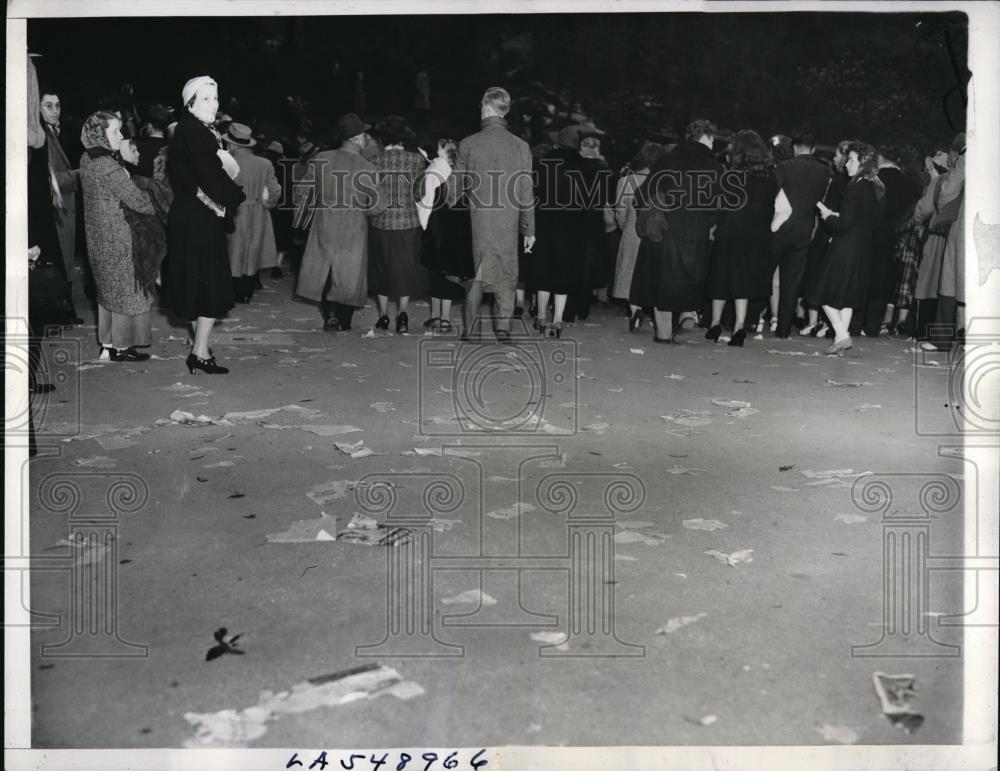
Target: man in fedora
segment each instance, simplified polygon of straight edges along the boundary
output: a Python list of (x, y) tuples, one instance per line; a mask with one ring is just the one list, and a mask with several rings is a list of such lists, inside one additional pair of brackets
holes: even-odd
[(267, 159), (254, 154), (252, 149), (256, 144), (249, 126), (234, 121), (223, 138), (240, 169), (233, 181), (243, 189), (245, 199), (234, 213), (234, 230), (226, 237), (236, 300), (247, 304), (259, 284), (258, 271), (278, 266), (278, 260), (273, 226), (269, 211), (279, 204), (281, 188), (272, 165)]
[(415, 135), (404, 117), (392, 115), (375, 127), (384, 144), (384, 152), (373, 161), (377, 172), (379, 195), (387, 202), (386, 210), (371, 218), (371, 235), (368, 269), (369, 292), (376, 293), (379, 313), (376, 329), (387, 330), (389, 326), (388, 303), (390, 297), (398, 297), (398, 311), (395, 327), (397, 333), (408, 332), (407, 304), (410, 296), (424, 293), (428, 285), (427, 271), (419, 261), (423, 230), (420, 226), (414, 194), (417, 179), (428, 164), (420, 154), (406, 150), (403, 142), (415, 140)]
[(146, 110), (144, 129), (135, 141), (139, 154), (138, 174), (142, 176), (152, 178), (154, 174), (154, 161), (161, 150), (168, 145), (165, 133), (172, 120), (171, 112), (161, 104), (153, 104)]
[(378, 214), (386, 205), (377, 192), (375, 166), (361, 155), (368, 140), (369, 125), (362, 122), (354, 112), (338, 119), (337, 129), (343, 141), (338, 149), (318, 153), (310, 162), (307, 173), (300, 183), (304, 188), (300, 206), (312, 209), (313, 215), (297, 284), (297, 294), (321, 304), (325, 331), (349, 330), (355, 308), (364, 306), (367, 298), (368, 216)]
[(527, 143), (507, 130), (504, 116), (509, 112), (511, 100), (509, 93), (502, 87), (487, 88), (481, 101), (481, 130), (459, 144), (454, 172), (449, 181), (449, 205), (454, 206), (464, 194), (467, 198), (471, 216), (473, 256), (476, 274), (466, 285), (463, 339), (475, 342), (480, 336), (473, 331), (484, 291), (491, 291), (495, 298), (495, 326), (498, 343), (510, 343), (510, 319), (514, 309), (515, 289), (518, 278), (518, 238), (523, 237), (524, 252), (529, 254), (535, 241), (531, 151)]

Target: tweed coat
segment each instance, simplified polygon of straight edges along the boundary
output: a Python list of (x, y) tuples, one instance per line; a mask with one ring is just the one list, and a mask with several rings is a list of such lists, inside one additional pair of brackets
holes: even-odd
[[(315, 301), (326, 300), (362, 308), (367, 300), (368, 244), (368, 216), (380, 213), (386, 204), (377, 193), (375, 166), (362, 156), (360, 147), (347, 141), (339, 149), (319, 153), (310, 161), (308, 174), (298, 184), (308, 187), (311, 183), (313, 218), (301, 265), (296, 291), (299, 296)], [(322, 291), (329, 276), (333, 284), (324, 299)]]
[[(274, 168), (269, 160), (255, 155), (249, 148), (230, 145), (230, 151), (241, 169), (233, 181), (241, 187), (246, 197), (235, 212), (234, 221), (234, 232), (227, 236), (227, 244), (232, 274), (235, 277), (255, 275), (259, 270), (278, 266), (278, 259), (274, 231), (269, 209), (273, 209), (280, 201), (281, 187), (275, 175)], [(268, 203), (263, 203), (263, 192), (266, 188), (268, 195)]]
[(462, 140), (458, 148), (455, 167), (449, 182), (449, 205), (454, 206), (464, 194), (467, 198), (471, 217), (473, 258), (476, 268), (476, 279), (482, 281), (485, 291), (512, 286), (518, 281), (518, 236), (534, 236), (535, 230), (531, 152), (526, 142), (506, 130), (506, 121), (498, 117), (483, 118), (481, 131)]
[(109, 312), (124, 315), (135, 315), (149, 311), (151, 304), (150, 296), (137, 288), (132, 255), (132, 233), (126, 221), (121, 205), (144, 214), (154, 214), (155, 210), (148, 195), (134, 184), (126, 171), (110, 155), (93, 158), (84, 153), (80, 170), (83, 188), (85, 224), (89, 259), (95, 279), (98, 303)]

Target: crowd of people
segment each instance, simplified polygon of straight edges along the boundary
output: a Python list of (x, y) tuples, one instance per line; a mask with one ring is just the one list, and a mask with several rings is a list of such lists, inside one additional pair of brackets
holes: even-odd
[(551, 141), (532, 147), (507, 126), (511, 95), (502, 87), (487, 88), (479, 105), (481, 130), (467, 138), (427, 136), (429, 101), (426, 82), (418, 115), (421, 141), (405, 116), (391, 115), (373, 126), (354, 111), (338, 119), (336, 140), (302, 135), (271, 137), (220, 112), (218, 83), (206, 75), (184, 83), (179, 109), (152, 104), (141, 115), (109, 103), (82, 122), (78, 143), (62, 134), (59, 90), (39, 85), (29, 62), (29, 238), (33, 263), (32, 326), (80, 324), (70, 289), (79, 257), (97, 306), (99, 355), (114, 361), (144, 361), (150, 341), (150, 311), (155, 301), (192, 327), (188, 370), (224, 375), (210, 348), (212, 328), (239, 302), (250, 303), (262, 275), (295, 274), (295, 296), (318, 303), (325, 331), (350, 331), (354, 313), (374, 295), (378, 313), (375, 330), (410, 331), (410, 300), (430, 298), (430, 316), (420, 322), (430, 334), (453, 331), (452, 306), (464, 303), (461, 339), (479, 342), (487, 331), (479, 307), (492, 294), (492, 331), (498, 343), (511, 344), (511, 319), (531, 315), (536, 333), (558, 339), (567, 323), (587, 319), (594, 302), (616, 304), (629, 330), (637, 333), (649, 318), (656, 343), (674, 343), (700, 324), (706, 339), (739, 347), (755, 337), (825, 336), (832, 338), (827, 354), (845, 354), (856, 336), (892, 333), (943, 345), (929, 330), (950, 329), (950, 339), (962, 337), (965, 136), (928, 154), (922, 180), (906, 172), (899, 151), (854, 140), (839, 142), (829, 164), (819, 157), (812, 135), (763, 137), (752, 129), (721, 133), (709, 120), (694, 119), (676, 144), (642, 143), (634, 158), (616, 170), (602, 156), (603, 131), (585, 119), (551, 133)]

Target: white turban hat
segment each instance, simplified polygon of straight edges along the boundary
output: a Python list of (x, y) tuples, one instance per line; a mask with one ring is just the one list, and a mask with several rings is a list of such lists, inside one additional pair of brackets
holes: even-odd
[(217, 86), (217, 83), (209, 76), (198, 76), (187, 81), (182, 90), (182, 102), (185, 106), (197, 92), (202, 87), (208, 85)]

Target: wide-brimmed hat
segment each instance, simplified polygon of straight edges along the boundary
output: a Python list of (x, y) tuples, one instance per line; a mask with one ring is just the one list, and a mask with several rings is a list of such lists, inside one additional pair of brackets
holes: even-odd
[(375, 126), (376, 132), (387, 138), (404, 139), (410, 139), (415, 137), (415, 133), (410, 128), (406, 119), (401, 116), (395, 115), (390, 115), (382, 122)]
[(602, 137), (607, 133), (600, 129), (591, 121), (585, 121), (587, 122), (574, 124), (566, 127), (554, 134), (553, 138), (555, 142), (563, 146), (576, 149), (579, 148), (581, 140), (586, 137)]
[(284, 148), (281, 142), (274, 140), (269, 143), (266, 148), (267, 151), (276, 154), (280, 155), (284, 154)]
[(337, 131), (341, 138), (345, 140), (363, 133), (370, 129), (371, 125), (363, 122), (356, 114), (352, 112), (343, 116), (337, 121), (336, 126)]
[(256, 145), (256, 141), (253, 137), (251, 128), (245, 125), (233, 122), (229, 127), (227, 133), (224, 138), (227, 142), (244, 147), (251, 147)]

